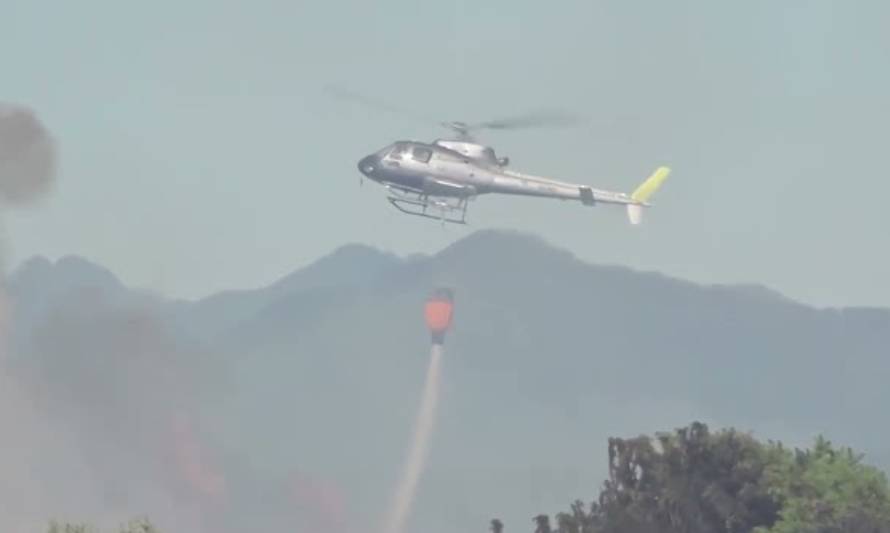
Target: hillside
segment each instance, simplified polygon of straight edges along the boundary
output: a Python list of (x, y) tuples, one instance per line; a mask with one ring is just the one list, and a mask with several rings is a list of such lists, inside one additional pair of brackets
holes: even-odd
[[(593, 497), (606, 473), (605, 439), (701, 420), (803, 444), (820, 431), (869, 452), (876, 462), (890, 457), (890, 434), (881, 423), (890, 396), (883, 384), (890, 370), (890, 311), (877, 309), (813, 309), (761, 287), (700, 285), (621, 267), (588, 264), (530, 235), (483, 231), (470, 236), (432, 256), (403, 259), (363, 246), (349, 245), (265, 288), (228, 292), (196, 302), (166, 301), (124, 288), (108, 271), (81, 259), (28, 261), (7, 280), (15, 308), (16, 372), (39, 396), (43, 411), (65, 422), (71, 441), (88, 451), (102, 438), (102, 457), (113, 457), (121, 465), (156, 461), (149, 434), (162, 432), (171, 412), (191, 412), (208, 458), (229, 481), (225, 503), (215, 503), (230, 525), (256, 524), (260, 514), (268, 528), (297, 522), (354, 532), (378, 522), (407, 440), (429, 348), (420, 312), (424, 297), (434, 286), (447, 285), (456, 290), (457, 314), (446, 347), (444, 398), (432, 454), (412, 525), (433, 532), (482, 529), (493, 514), (524, 527), (529, 509), (561, 510), (570, 499)], [(176, 473), (156, 474), (164, 468), (126, 469), (94, 466), (100, 484), (127, 474), (166, 488)]]

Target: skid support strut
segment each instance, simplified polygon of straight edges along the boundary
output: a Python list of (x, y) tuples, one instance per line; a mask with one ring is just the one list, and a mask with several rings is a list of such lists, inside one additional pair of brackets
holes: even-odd
[(456, 224), (466, 224), (466, 217), (468, 202), (471, 197), (450, 198), (446, 197), (433, 197), (422, 193), (402, 191), (394, 188), (389, 188), (390, 194), (387, 198), (390, 203), (400, 211), (406, 214), (428, 218)]

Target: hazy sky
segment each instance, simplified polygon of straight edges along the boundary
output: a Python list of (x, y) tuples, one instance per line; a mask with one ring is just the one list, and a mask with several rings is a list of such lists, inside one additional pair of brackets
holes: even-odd
[[(343, 244), (360, 241), (401, 253), (435, 251), (476, 228), (506, 227), (532, 231), (592, 262), (617, 263), (705, 282), (758, 282), (813, 304), (890, 304), (890, 263), (886, 126), (890, 117), (890, 36), (886, 31), (890, 5), (879, 1), (662, 2), (568, 0), (564, 2), (365, 0), (332, 2), (182, 0), (56, 2), (0, 0), (0, 99), (35, 107), (61, 143), (62, 173), (55, 195), (40, 210), (10, 214), (4, 222), (14, 264), (33, 254), (81, 254), (114, 270), (125, 282), (188, 297), (266, 283)], [(332, 82), (442, 119), (479, 120), (557, 105), (592, 118), (585, 128), (488, 134), (486, 138), (520, 170), (628, 191), (661, 163), (675, 169), (643, 227), (630, 227), (620, 210), (540, 200), (482, 197), (471, 207), (471, 228), (443, 227), (397, 214), (374, 183), (359, 188), (356, 160), (398, 138), (432, 139), (445, 133), (415, 122), (331, 100), (321, 89)]]

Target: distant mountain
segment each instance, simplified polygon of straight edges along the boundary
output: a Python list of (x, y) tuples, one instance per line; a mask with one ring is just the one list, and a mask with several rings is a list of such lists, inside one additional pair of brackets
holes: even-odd
[(105, 298), (117, 301), (128, 297), (130, 293), (111, 272), (104, 268), (77, 256), (66, 256), (53, 263), (43, 256), (36, 256), (26, 261), (12, 273), (7, 281), (10, 304), (16, 326), (12, 331), (14, 346), (24, 341), (25, 337), (30, 334), (34, 326), (60, 305), (93, 298)]
[[(572, 498), (592, 498), (606, 472), (605, 438), (637, 434), (698, 421), (756, 431), (759, 436), (805, 445), (817, 432), (866, 451), (875, 462), (890, 457), (890, 432), (881, 425), (890, 396), (884, 384), (890, 372), (890, 309), (814, 309), (760, 286), (705, 286), (623, 267), (588, 264), (534, 236), (482, 230), (435, 254), (404, 259), (363, 246), (349, 245), (265, 288), (222, 293), (197, 302), (163, 301), (142, 305), (157, 317), (164, 366), (140, 371), (154, 381), (173, 373), (176, 393), (198, 404), (208, 440), (255, 506), (262, 486), (280, 488), (291, 471), (308, 472), (337, 488), (346, 506), (346, 529), (359, 532), (380, 518), (407, 443), (427, 359), (428, 339), (421, 316), (422, 302), (432, 288), (444, 285), (456, 290), (456, 320), (446, 344), (442, 406), (429, 468), (411, 525), (428, 531), (481, 530), (495, 513), (515, 529), (526, 527), (531, 512), (561, 510)], [(49, 287), (98, 287), (115, 302), (129, 291), (99, 267), (65, 268), (37, 259), (24, 264), (8, 282), (19, 304), (42, 309), (30, 321), (71, 303), (73, 292)], [(105, 351), (126, 349), (114, 343), (92, 350), (103, 328), (91, 328), (90, 348), (77, 351), (78, 361), (65, 363), (71, 380), (96, 364), (125, 376)], [(290, 517), (286, 502), (260, 497), (271, 529), (276, 516)], [(64, 345), (41, 353), (40, 374), (68, 356)], [(257, 508), (236, 507), (238, 517), (252, 516)], [(138, 386), (144, 397), (162, 393)], [(54, 387), (69, 378), (54, 375)], [(146, 406), (168, 402), (161, 396)]]
[(322, 287), (347, 285), (352, 286), (365, 282), (378, 274), (396, 266), (400, 262), (397, 257), (363, 245), (346, 245), (336, 250), (331, 254), (304, 268), (294, 272), (268, 286), (253, 290), (236, 290), (219, 293), (203, 299), (192, 305), (183, 306), (179, 317), (196, 334), (202, 337), (213, 336), (235, 326), (242, 321), (250, 319), (264, 308), (279, 299), (302, 290)]
[(27, 307), (53, 300), (69, 297), (72, 292), (95, 290), (111, 293), (116, 293), (126, 290), (117, 278), (108, 270), (77, 256), (66, 256), (53, 263), (43, 256), (36, 256), (26, 261), (10, 275), (8, 282), (10, 294), (23, 306)]

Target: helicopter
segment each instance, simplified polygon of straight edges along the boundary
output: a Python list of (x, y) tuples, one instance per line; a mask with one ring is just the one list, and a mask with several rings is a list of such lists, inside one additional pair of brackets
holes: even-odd
[[(631, 193), (616, 192), (519, 172), (508, 168), (509, 157), (499, 157), (491, 146), (477, 142), (471, 132), (479, 130), (504, 130), (551, 125), (565, 125), (577, 122), (572, 116), (562, 113), (537, 113), (514, 118), (488, 121), (474, 124), (456, 121), (437, 123), (455, 133), (452, 138), (440, 138), (429, 142), (414, 140), (398, 140), (360, 159), (357, 164), (362, 179), (367, 178), (384, 186), (388, 193), (387, 200), (402, 213), (465, 225), (468, 203), (483, 194), (517, 195), (577, 201), (586, 206), (608, 204), (624, 206), (631, 224), (636, 225), (642, 221), (643, 209), (651, 206), (649, 200), (671, 172), (665, 165), (658, 168)], [(334, 96), (353, 100), (392, 112), (410, 114), (384, 103), (374, 101), (337, 87), (327, 87)]]

